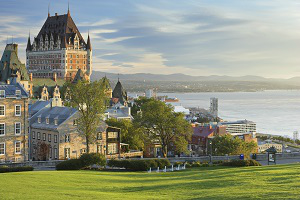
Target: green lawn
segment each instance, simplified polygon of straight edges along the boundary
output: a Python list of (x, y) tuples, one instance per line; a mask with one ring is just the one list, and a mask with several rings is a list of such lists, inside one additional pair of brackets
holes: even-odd
[(0, 199), (40, 199), (44, 200), (49, 199), (119, 199), (300, 199), (300, 164), (292, 164), (290, 165), (284, 165), (257, 167), (233, 168), (221, 168), (219, 167), (190, 169), (185, 171), (164, 173), (126, 172), (107, 172), (85, 171), (38, 171), (0, 174)]

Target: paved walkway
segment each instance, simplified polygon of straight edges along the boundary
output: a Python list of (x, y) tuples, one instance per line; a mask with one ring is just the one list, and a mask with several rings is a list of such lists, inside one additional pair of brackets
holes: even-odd
[[(276, 160), (276, 164), (287, 164), (296, 163), (300, 163), (300, 158), (290, 158), (286, 159), (282, 159)], [(261, 161), (258, 160), (258, 162), (259, 162), (263, 165), (268, 165), (268, 161), (267, 160)], [(273, 163), (269, 163), (272, 165), (273, 165)]]

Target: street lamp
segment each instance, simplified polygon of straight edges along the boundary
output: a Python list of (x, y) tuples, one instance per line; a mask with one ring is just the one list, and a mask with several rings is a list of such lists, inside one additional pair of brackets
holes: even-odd
[(209, 153), (210, 159), (210, 164), (212, 164), (212, 137), (209, 141), (210, 149), (210, 155)]

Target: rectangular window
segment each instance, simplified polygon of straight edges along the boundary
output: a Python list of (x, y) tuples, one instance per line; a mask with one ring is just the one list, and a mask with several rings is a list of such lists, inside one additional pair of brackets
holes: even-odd
[(40, 140), (41, 138), (41, 133), (39, 132), (37, 132), (37, 139)]
[(15, 116), (21, 116), (21, 105), (15, 105)]
[(56, 148), (54, 148), (54, 158), (57, 159), (58, 157), (58, 149)]
[(20, 122), (16, 122), (15, 125), (15, 133), (16, 135), (20, 135), (21, 133), (21, 123)]
[(5, 135), (5, 123), (0, 123), (0, 136)]
[(103, 154), (101, 153), (103, 153), (102, 150), (102, 145), (97, 145), (97, 153)]
[(36, 137), (35, 131), (32, 131), (32, 139), (35, 139)]
[(16, 154), (20, 154), (21, 152), (21, 142), (20, 141), (16, 141), (15, 144), (15, 152)]
[(108, 154), (116, 154), (118, 152), (118, 148), (117, 143), (112, 143), (114, 144), (108, 144)]
[(49, 124), (49, 118), (46, 118), (46, 124)]
[(38, 123), (41, 123), (41, 117), (38, 117)]
[(17, 95), (21, 95), (21, 90), (16, 90), (15, 94)]
[(86, 149), (80, 149), (80, 153), (81, 155), (85, 153), (86, 153)]
[(54, 119), (54, 124), (57, 125), (58, 125), (58, 120), (56, 119)]
[(46, 133), (43, 133), (43, 140), (46, 141)]
[(78, 122), (77, 123), (77, 119), (74, 119), (73, 121), (73, 125), (76, 126), (77, 126)]
[(50, 147), (49, 150), (49, 158), (52, 158), (52, 147)]
[(58, 137), (57, 135), (54, 135), (54, 143), (57, 143)]
[(65, 148), (65, 159), (70, 159), (70, 148)]
[(97, 133), (97, 140), (102, 140), (102, 132), (98, 132), (100, 133)]
[(48, 134), (48, 142), (51, 142), (51, 134)]
[(4, 105), (0, 105), (0, 116), (5, 116), (5, 106)]
[(70, 142), (70, 136), (69, 135), (65, 135), (65, 142)]
[(0, 143), (0, 155), (5, 155), (5, 143)]
[(5, 98), (5, 90), (0, 90), (0, 98)]

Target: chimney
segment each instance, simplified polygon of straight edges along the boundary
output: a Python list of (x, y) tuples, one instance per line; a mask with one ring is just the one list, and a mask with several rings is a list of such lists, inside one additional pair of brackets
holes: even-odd
[(53, 79), (56, 83), (57, 79), (57, 74), (55, 73), (53, 73)]
[(58, 16), (58, 13), (55, 13), (55, 16)]
[(10, 84), (10, 79), (7, 79), (7, 84)]
[(30, 81), (34, 80), (33, 79), (33, 74), (31, 73), (30, 72), (29, 77)]

